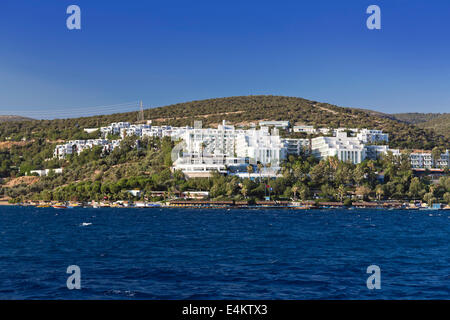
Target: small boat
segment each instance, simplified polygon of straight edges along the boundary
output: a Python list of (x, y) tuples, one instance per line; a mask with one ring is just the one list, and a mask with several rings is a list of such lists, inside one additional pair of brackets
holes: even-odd
[(53, 205), (52, 207), (56, 209), (67, 209), (67, 206), (63, 205)]
[(35, 206), (38, 208), (46, 208), (50, 207), (50, 205), (44, 204), (40, 205)]

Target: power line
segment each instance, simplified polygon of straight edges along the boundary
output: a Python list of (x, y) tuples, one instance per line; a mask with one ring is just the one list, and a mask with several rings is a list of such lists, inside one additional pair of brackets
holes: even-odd
[[(17, 111), (22, 108), (17, 108), (11, 112), (7, 112), (8, 114), (32, 117), (36, 117), (42, 119), (46, 118), (77, 117), (90, 116), (115, 113), (131, 112), (135, 112), (139, 104), (139, 101), (133, 101), (131, 102), (127, 102), (116, 104), (106, 105), (92, 106), (88, 107), (84, 106), (72, 107), (64, 107), (50, 108), (36, 107), (36, 110), (29, 110)], [(129, 108), (133, 110), (125, 110)], [(2, 111), (5, 115), (7, 113)]]

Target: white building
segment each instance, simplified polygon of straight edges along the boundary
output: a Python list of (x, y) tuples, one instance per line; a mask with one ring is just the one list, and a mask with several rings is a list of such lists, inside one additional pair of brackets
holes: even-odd
[(105, 137), (109, 134), (113, 134), (116, 135), (120, 134), (122, 129), (131, 127), (129, 122), (118, 122), (116, 123), (112, 123), (108, 126), (104, 127), (102, 127), (101, 126), (100, 131), (104, 138)]
[(173, 168), (177, 170), (181, 170), (189, 176), (204, 176), (208, 175), (213, 171), (217, 171), (221, 173), (227, 173), (227, 165), (233, 165), (244, 164), (244, 160), (236, 158), (235, 151), (235, 146), (236, 134), (242, 130), (235, 130), (234, 126), (229, 126), (223, 121), (222, 125), (219, 125), (217, 129), (211, 128), (191, 128), (187, 127), (178, 133), (184, 144), (182, 152), (174, 162)]
[(85, 127), (84, 132), (88, 133), (92, 133), (95, 132), (99, 130), (99, 128), (86, 128)]
[(299, 132), (309, 134), (313, 134), (317, 133), (317, 130), (313, 127), (315, 126), (309, 125), (298, 125), (293, 127), (293, 132)]
[(50, 171), (52, 171), (56, 174), (61, 174), (63, 172), (63, 168), (57, 168), (53, 169), (49, 169), (37, 170), (32, 170), (31, 169), (30, 174), (36, 174), (40, 176), (46, 176), (48, 175)]
[(390, 150), (388, 145), (366, 145), (365, 148), (366, 154), (366, 158), (374, 160), (379, 159), (382, 155), (386, 154)]
[(282, 145), (280, 137), (275, 129), (272, 135), (267, 127), (263, 127), (259, 130), (252, 129), (239, 133), (236, 138), (236, 155), (239, 157), (248, 159), (253, 163), (270, 164), (275, 167), (279, 167), (282, 160), (286, 158), (287, 154), (286, 148)]
[(448, 150), (444, 153), (442, 153), (439, 159), (433, 159), (432, 152), (425, 150), (415, 150), (410, 154), (411, 168), (421, 169), (442, 168), (442, 169), (450, 167), (450, 155)]
[(108, 153), (112, 151), (120, 145), (120, 140), (111, 140), (111, 141), (103, 139), (91, 139), (87, 140), (73, 140), (61, 145), (56, 145), (54, 152), (54, 158), (64, 159), (67, 155), (78, 154), (78, 155), (85, 150), (91, 149), (95, 146), (102, 146), (102, 153)]
[(318, 128), (316, 131), (319, 133), (327, 135), (330, 134), (331, 130), (330, 128)]
[(212, 171), (217, 171), (221, 173), (237, 174), (238, 175), (246, 171), (246, 167), (250, 164), (255, 165), (259, 163), (266, 165), (270, 163), (271, 172), (276, 172), (279, 168), (282, 160), (286, 159), (287, 153), (287, 149), (282, 143), (277, 129), (273, 129), (271, 133), (268, 127), (261, 127), (261, 129), (238, 130), (233, 126), (227, 125), (224, 121), (217, 129), (209, 128), (187, 128), (181, 136), (184, 143), (183, 151), (178, 154), (173, 166), (174, 169), (181, 170), (189, 176), (200, 176), (200, 174), (208, 174)]
[(310, 139), (291, 139), (287, 138), (285, 139), (281, 139), (281, 143), (283, 144), (286, 149), (287, 153), (287, 155), (293, 155), (297, 156), (304, 155), (308, 155), (310, 152)]
[(270, 127), (274, 127), (284, 129), (288, 129), (290, 125), (289, 121), (260, 121), (259, 124), (261, 127), (265, 126)]
[(342, 132), (346, 132), (350, 137), (354, 137), (359, 131), (360, 130), (356, 128), (352, 128), (340, 127), (342, 128), (332, 129), (332, 133), (334, 137), (335, 136), (339, 133)]
[(382, 132), (382, 130), (377, 130), (361, 129), (358, 133), (356, 137), (364, 143), (388, 142), (389, 141), (388, 134)]
[(311, 139), (311, 145), (312, 155), (313, 155), (320, 159), (324, 159), (330, 157), (337, 156), (338, 159), (342, 161), (349, 161), (355, 164), (362, 162), (366, 157), (366, 153), (364, 144), (357, 138), (353, 137), (347, 137), (347, 132), (337, 132), (336, 137), (319, 137)]

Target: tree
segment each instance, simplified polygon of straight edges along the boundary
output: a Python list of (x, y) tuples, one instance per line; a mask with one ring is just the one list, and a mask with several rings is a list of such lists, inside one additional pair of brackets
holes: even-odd
[(436, 199), (433, 194), (432, 192), (428, 192), (430, 193), (426, 193), (423, 197), (423, 200), (427, 203), (429, 207), (431, 207), (433, 202), (437, 200)]
[(238, 188), (238, 183), (234, 176), (226, 185), (226, 193), (228, 197), (231, 197), (236, 194), (236, 192)]
[(244, 185), (241, 189), (241, 194), (245, 197), (243, 198), (247, 198), (248, 193), (248, 189), (247, 186)]
[(362, 164), (358, 164), (355, 169), (353, 173), (354, 179), (357, 185), (360, 186), (362, 185), (365, 179), (365, 173), (366, 175), (364, 168)]
[(260, 163), (258, 163), (257, 166), (258, 171), (260, 178), (260, 182), (262, 181), (262, 177), (261, 176), (262, 170), (264, 167), (264, 165)]
[(302, 185), (299, 192), (299, 195), (302, 200), (307, 200), (310, 193), (310, 192), (309, 188), (305, 185)]
[(439, 184), (448, 192), (450, 192), (450, 176), (445, 176), (447, 177), (441, 177), (439, 181)]
[(371, 189), (369, 187), (365, 186), (359, 186), (361, 187), (357, 187), (355, 191), (356, 195), (359, 196), (365, 200), (366, 200), (368, 196), (371, 192)]
[(422, 186), (420, 181), (418, 177), (414, 177), (411, 181), (410, 185), (409, 190), (410, 195), (415, 199), (418, 197), (422, 189)]
[(206, 143), (204, 142), (202, 142), (200, 146), (201, 152), (201, 161), (203, 165), (204, 162), (204, 150), (206, 147)]
[(377, 185), (375, 192), (376, 192), (377, 199), (380, 201), (382, 196), (384, 195), (384, 190), (382, 185)]
[(222, 196), (224, 196), (226, 193), (226, 185), (223, 184), (219, 182), (220, 183), (216, 183), (211, 187), (210, 191), (210, 195), (212, 198), (216, 198)]
[(296, 195), (300, 188), (298, 187), (300, 186), (295, 185), (291, 188), (292, 194), (293, 192), (294, 199), (297, 199), (297, 196)]
[(250, 180), (250, 174), (253, 173), (253, 166), (249, 164), (247, 167), (247, 170), (249, 177)]
[(450, 204), (450, 192), (446, 192), (443, 196), (443, 200), (448, 204)]
[(340, 200), (342, 202), (344, 198), (346, 195), (346, 191), (345, 186), (341, 184), (338, 188), (337, 192)]
[(439, 147), (434, 147), (432, 150), (431, 155), (432, 155), (434, 167), (437, 168), (438, 166), (438, 161), (441, 157), (441, 153), (442, 153)]

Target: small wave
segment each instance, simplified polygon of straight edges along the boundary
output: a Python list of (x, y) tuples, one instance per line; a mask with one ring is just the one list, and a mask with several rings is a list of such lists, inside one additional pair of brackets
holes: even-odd
[(114, 290), (109, 290), (105, 293), (108, 295), (120, 295), (130, 297), (134, 297), (136, 294), (136, 292), (128, 290), (122, 290), (112, 289)]
[(87, 226), (92, 225), (92, 223), (83, 222), (80, 226)]

